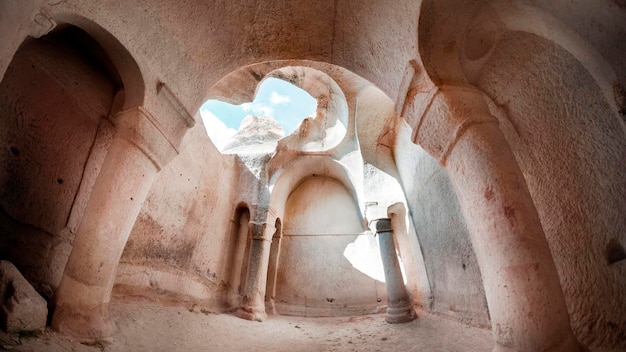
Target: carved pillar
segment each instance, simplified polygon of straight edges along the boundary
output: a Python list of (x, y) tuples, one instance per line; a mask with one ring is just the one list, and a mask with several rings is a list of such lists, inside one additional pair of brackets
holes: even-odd
[[(391, 219), (391, 224), (394, 238), (406, 279), (406, 286), (413, 303), (420, 307), (424, 307), (423, 296), (428, 297), (430, 289), (428, 285), (419, 289), (419, 281), (427, 277), (418, 244), (416, 235), (410, 235), (407, 228), (406, 215), (406, 206), (401, 202), (397, 202), (387, 207), (387, 217)], [(420, 264), (417, 263), (420, 259)]]
[(250, 251), (248, 275), (244, 292), (242, 304), (236, 315), (241, 318), (249, 320), (264, 321), (267, 317), (265, 306), (265, 294), (267, 282), (267, 277), (272, 237), (275, 230), (274, 225), (266, 222), (251, 222), (249, 227), (252, 234), (252, 242)]
[(62, 334), (70, 335), (85, 341), (111, 335), (115, 329), (110, 317), (108, 306), (119, 260), (133, 225), (155, 177), (162, 166), (177, 154), (175, 147), (184, 134), (190, 122), (180, 125), (181, 132), (177, 134), (180, 138), (175, 141), (169, 140), (163, 133), (164, 128), (144, 108), (136, 107), (121, 112), (115, 116), (114, 122), (116, 130), (113, 140), (96, 181), (74, 240), (73, 248), (65, 268), (61, 282), (55, 294), (55, 307), (51, 326)]
[(282, 228), (280, 220), (278, 218), (275, 223), (275, 230), (270, 249), (270, 254), (268, 266), (268, 270), (266, 294), (266, 309), (272, 314), (276, 314), (275, 306), (276, 284), (279, 263), (280, 261), (280, 254), (282, 242)]
[(411, 299), (405, 287), (400, 267), (397, 256), (391, 223), (391, 219), (387, 218), (382, 218), (371, 221), (370, 226), (378, 235), (380, 249), (384, 270), (385, 279), (387, 290), (387, 306), (386, 321), (389, 323), (403, 323), (411, 321), (417, 317), (413, 308)]
[(473, 89), (457, 87), (438, 87), (432, 93), (430, 103), (415, 123), (414, 140), (446, 166), (461, 206), (481, 270), (496, 343), (494, 351), (576, 351), (583, 350), (573, 335), (558, 275), (536, 210), (517, 162), (494, 117), (490, 115), (482, 93)]

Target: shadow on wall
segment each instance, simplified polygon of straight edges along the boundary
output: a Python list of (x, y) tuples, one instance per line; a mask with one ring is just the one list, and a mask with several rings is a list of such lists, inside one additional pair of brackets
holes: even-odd
[(0, 207), (0, 257), (12, 261), (45, 297), (49, 298), (60, 281), (68, 257), (72, 247), (71, 243), (97, 175), (109, 145), (113, 128), (107, 119), (116, 93), (122, 86), (121, 79), (101, 47), (81, 29), (68, 25), (63, 25), (40, 39), (27, 39), (16, 53), (0, 85), (0, 139), (5, 143), (0, 154)]

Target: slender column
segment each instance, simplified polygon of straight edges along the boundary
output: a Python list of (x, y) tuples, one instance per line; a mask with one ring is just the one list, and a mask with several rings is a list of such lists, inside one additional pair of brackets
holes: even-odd
[[(425, 281), (426, 275), (424, 266), (416, 236), (410, 236), (408, 232), (406, 218), (406, 208), (403, 202), (397, 202), (387, 207), (387, 215), (391, 220), (393, 235), (398, 251), (401, 262), (401, 267), (404, 271), (406, 282), (406, 287), (412, 300), (413, 305), (419, 307), (424, 307), (423, 297), (429, 296), (430, 286), (419, 288), (419, 281)], [(421, 262), (419, 265), (418, 260)]]
[(370, 225), (377, 234), (379, 239), (379, 243), (387, 290), (387, 306), (386, 321), (389, 323), (403, 323), (411, 321), (417, 318), (411, 299), (405, 287), (397, 256), (391, 223), (391, 219), (387, 218), (382, 218), (371, 221)]
[(243, 284), (242, 280), (244, 267), (244, 259), (246, 248), (248, 244), (250, 213), (246, 211), (238, 214), (240, 218), (233, 220), (238, 223), (236, 236), (231, 255), (227, 265), (230, 271), (230, 278), (229, 282), (231, 286), (230, 293), (228, 299), (228, 306), (232, 307), (236, 307), (240, 305), (240, 295)]
[(241, 318), (249, 320), (262, 321), (268, 317), (265, 308), (265, 295), (271, 243), (274, 230), (274, 225), (263, 222), (250, 222), (250, 231), (252, 231), (252, 242), (250, 250), (249, 266), (248, 275), (243, 298), (242, 304), (236, 315)]
[(55, 305), (51, 327), (63, 334), (70, 335), (82, 340), (89, 340), (111, 335), (115, 330), (109, 314), (109, 303), (119, 260), (133, 225), (155, 177), (163, 164), (175, 156), (176, 151), (161, 133), (153, 117), (142, 108), (133, 108), (122, 112), (115, 117), (116, 133), (96, 181), (74, 240), (73, 248), (65, 268), (61, 282), (55, 293)]
[(489, 112), (481, 92), (471, 89), (455, 87), (441, 87), (435, 94), (428, 109), (417, 123), (417, 128), (414, 132), (415, 140), (446, 166), (460, 203), (482, 274), (496, 344), (493, 351), (518, 351), (522, 352), (557, 351), (584, 351), (585, 347), (578, 343), (572, 332), (558, 274), (534, 205), (523, 176), (514, 156), (495, 119)]
[(268, 266), (268, 270), (266, 294), (266, 309), (272, 314), (276, 314), (275, 304), (276, 286), (276, 282), (278, 270), (282, 240), (282, 233), (280, 220), (277, 220), (275, 224), (276, 229), (273, 237), (270, 249), (270, 256)]

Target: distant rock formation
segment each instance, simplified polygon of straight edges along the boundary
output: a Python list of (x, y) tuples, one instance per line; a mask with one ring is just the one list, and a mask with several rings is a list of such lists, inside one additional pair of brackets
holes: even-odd
[(247, 115), (243, 120), (237, 133), (233, 136), (231, 141), (225, 147), (223, 153), (236, 153), (242, 151), (240, 148), (245, 147), (246, 150), (257, 150), (274, 149), (280, 139), (284, 137), (284, 129), (273, 117), (254, 115)]

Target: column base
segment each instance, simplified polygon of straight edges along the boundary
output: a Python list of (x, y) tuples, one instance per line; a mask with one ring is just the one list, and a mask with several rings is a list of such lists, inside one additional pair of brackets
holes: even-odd
[(114, 324), (111, 319), (108, 304), (104, 304), (94, 307), (88, 307), (74, 306), (66, 302), (55, 307), (52, 322), (52, 328), (61, 334), (75, 338), (81, 342), (92, 342), (97, 339), (101, 339), (113, 335), (116, 329)]
[(238, 317), (246, 320), (255, 321), (261, 322), (267, 319), (267, 314), (264, 307), (257, 307), (243, 306), (234, 314)]
[(387, 309), (385, 320), (388, 323), (393, 324), (406, 323), (414, 320), (417, 318), (417, 314), (412, 306), (407, 306), (403, 307), (398, 307), (394, 308), (389, 306)]
[(270, 312), (268, 313), (272, 315), (277, 315), (276, 309), (275, 300), (271, 298), (270, 297), (267, 301), (266, 299), (266, 305), (265, 303), (266, 309), (265, 307), (266, 312)]

